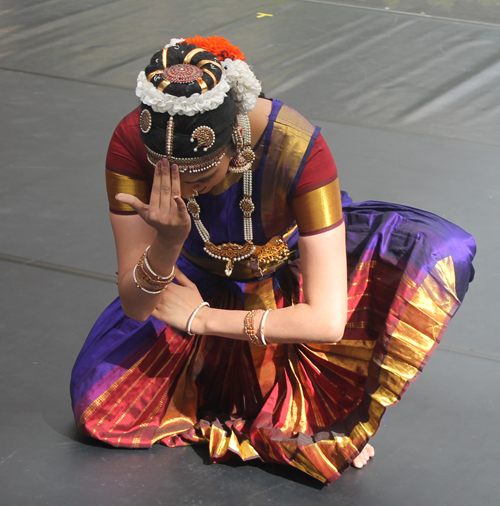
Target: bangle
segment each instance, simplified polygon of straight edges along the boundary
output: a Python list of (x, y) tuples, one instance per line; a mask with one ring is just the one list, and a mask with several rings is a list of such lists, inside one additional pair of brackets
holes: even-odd
[(149, 294), (156, 295), (162, 293), (165, 288), (166, 287), (164, 287), (157, 291), (154, 291), (148, 290), (141, 285), (140, 284), (137, 279), (136, 272), (138, 265), (136, 265), (133, 270), (132, 272), (134, 281), (137, 287), (138, 288), (142, 290), (144, 292)]
[[(135, 267), (133, 272), (135, 281), (137, 286), (147, 293), (154, 294), (160, 293), (174, 280), (176, 273), (175, 263), (170, 274), (170, 275), (166, 277), (161, 276), (155, 273), (151, 268), (147, 259), (147, 254), (150, 246), (148, 246)], [(145, 283), (159, 289), (156, 291), (146, 290), (137, 280), (137, 275)]]
[(244, 321), (244, 330), (246, 335), (251, 343), (255, 346), (267, 346), (258, 338), (255, 328), (255, 315), (259, 313), (265, 313), (265, 311), (261, 309), (254, 309), (246, 314)]
[(265, 311), (260, 324), (259, 332), (258, 336), (263, 346), (267, 346), (268, 343), (266, 341), (264, 335), (264, 330), (265, 324), (267, 317), (271, 310), (269, 309)]
[(149, 272), (150, 275), (158, 281), (164, 281), (168, 283), (169, 283), (174, 279), (175, 275), (175, 263), (173, 267), (170, 275), (165, 277), (161, 276), (154, 272), (150, 265), (148, 261), (147, 254), (150, 248), (150, 246), (148, 246), (145, 251), (143, 255), (143, 260), (146, 267)]
[(186, 329), (187, 334), (191, 336), (194, 335), (191, 331), (191, 326), (193, 322), (195, 317), (200, 309), (205, 306), (210, 307), (210, 305), (208, 302), (204, 302), (198, 306), (192, 313), (188, 320), (187, 324)]
[(154, 287), (162, 290), (166, 288), (169, 284), (164, 281), (159, 281), (153, 278), (148, 274), (144, 268), (144, 265), (141, 259), (136, 266), (136, 273), (137, 277), (146, 283)]

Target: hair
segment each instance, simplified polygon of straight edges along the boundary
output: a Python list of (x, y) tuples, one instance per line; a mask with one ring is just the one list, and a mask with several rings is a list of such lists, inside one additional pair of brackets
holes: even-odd
[[(210, 154), (223, 146), (231, 143), (233, 129), (236, 125), (237, 108), (233, 98), (228, 94), (221, 105), (213, 110), (189, 116), (178, 114), (173, 116), (174, 126), (173, 157), (187, 158), (197, 156), (193, 149), (194, 145), (190, 141), (193, 131), (198, 127), (203, 125), (212, 128), (215, 134), (215, 143), (204, 155)], [(165, 140), (167, 124), (170, 118), (170, 114), (154, 112), (150, 106), (142, 104), (142, 110), (146, 109), (150, 111), (152, 119), (152, 128), (147, 134), (141, 133), (142, 140), (149, 148), (158, 153), (165, 154)], [(202, 78), (209, 90), (213, 89), (222, 76), (222, 72), (218, 67), (218, 59), (211, 53), (207, 51), (202, 51), (195, 54), (189, 62), (194, 65), (203, 61), (208, 60), (201, 69), (213, 62), (217, 62), (216, 66), (210, 65), (210, 72), (203, 72)], [(149, 81), (157, 88), (162, 82), (167, 80), (161, 71), (165, 70), (163, 63), (164, 51), (162, 50), (154, 54), (145, 70), (146, 77), (156, 72)], [(167, 68), (182, 63), (188, 54), (198, 47), (190, 44), (178, 44), (167, 49)], [(191, 83), (172, 83), (165, 87), (164, 93), (180, 97), (188, 97), (195, 93), (203, 92), (199, 83), (196, 81)], [(214, 81), (210, 73), (215, 76), (217, 82)]]

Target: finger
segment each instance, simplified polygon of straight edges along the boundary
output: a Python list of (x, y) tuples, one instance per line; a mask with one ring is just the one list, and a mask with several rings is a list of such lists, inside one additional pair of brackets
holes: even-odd
[(171, 176), (171, 187), (172, 197), (174, 198), (181, 195), (180, 173), (179, 172), (178, 165), (176, 164), (172, 164), (170, 168)]
[(161, 181), (162, 177), (162, 170), (161, 168), (162, 160), (157, 162), (157, 163), (155, 168), (153, 182), (150, 199), (150, 209), (155, 211), (159, 208), (160, 204)]
[(123, 193), (119, 193), (115, 195), (115, 199), (130, 206), (144, 219), (144, 218), (148, 211), (149, 207), (148, 205), (144, 203), (136, 197), (132, 195)]
[(185, 203), (180, 196), (174, 196), (173, 199), (177, 206), (177, 211), (178, 209), (179, 214), (187, 213), (187, 208)]
[(166, 158), (161, 160), (161, 178), (160, 205), (160, 209), (168, 214), (170, 212), (171, 204), (171, 174), (169, 161)]
[(181, 269), (176, 268), (176, 271), (175, 278), (181, 286), (189, 287), (194, 286), (194, 283), (185, 275), (179, 270)]

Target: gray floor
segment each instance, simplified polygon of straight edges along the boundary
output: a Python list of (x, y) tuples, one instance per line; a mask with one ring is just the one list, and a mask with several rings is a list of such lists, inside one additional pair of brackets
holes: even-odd
[[(130, 0), (0, 0), (1, 181), (0, 186), (0, 366), (2, 382), (0, 393), (0, 504), (4, 505), (195, 505), (330, 504), (382, 506), (498, 504), (500, 489), (498, 477), (500, 446), (496, 430), (499, 414), (500, 347), (496, 325), (500, 295), (497, 254), (499, 250), (500, 127), (500, 6), (497, 1), (355, 0), (339, 3), (320, 1), (153, 0), (146, 3)], [(114, 248), (109, 227), (103, 177), (106, 147), (116, 122), (137, 104), (133, 90), (137, 73), (155, 50), (174, 36), (223, 34), (245, 51), (268, 95), (281, 99), (320, 125), (337, 161), (342, 185), (355, 200), (388, 200), (428, 209), (454, 221), (477, 237), (477, 275), (464, 304), (430, 363), (399, 405), (391, 409), (373, 442), (378, 455), (363, 471), (350, 470), (330, 487), (324, 487), (298, 472), (270, 465), (209, 465), (203, 448), (168, 449), (162, 446), (140, 451), (114, 450), (80, 437), (73, 425), (67, 386), (73, 361), (96, 317), (116, 295)]]

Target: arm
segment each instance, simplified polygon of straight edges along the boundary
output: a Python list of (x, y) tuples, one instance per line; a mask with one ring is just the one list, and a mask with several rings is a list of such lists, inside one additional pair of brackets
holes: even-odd
[[(342, 337), (346, 321), (347, 311), (347, 284), (345, 242), (345, 229), (343, 224), (334, 229), (320, 234), (300, 238), (301, 269), (304, 280), (304, 303), (271, 312), (268, 316), (265, 328), (266, 341), (273, 343), (330, 343), (339, 341)], [(188, 319), (193, 310), (202, 301), (196, 288), (185, 276), (179, 275), (180, 285), (169, 285), (153, 315), (177, 328), (184, 330)], [(248, 340), (243, 330), (243, 320), (248, 311), (230, 311), (203, 307), (198, 313), (192, 325), (192, 331), (197, 334), (216, 335), (237, 340)], [(256, 318), (256, 325), (260, 324), (261, 315)]]
[[(175, 164), (170, 171), (167, 160), (163, 160), (156, 166), (149, 206), (143, 203), (135, 196), (119, 193), (116, 198), (134, 208), (138, 214), (130, 216), (122, 216), (110, 213), (117, 251), (118, 263), (118, 287), (123, 309), (127, 316), (140, 321), (145, 321), (161, 300), (161, 294), (155, 295), (149, 294), (138, 288), (133, 278), (133, 270), (144, 251), (149, 245), (148, 259), (151, 266), (156, 273), (163, 276), (169, 275), (176, 261), (190, 229), (190, 219), (185, 205), (180, 196), (180, 184), (179, 173)], [(140, 284), (150, 291), (156, 291), (155, 286), (148, 286), (141, 279)]]

